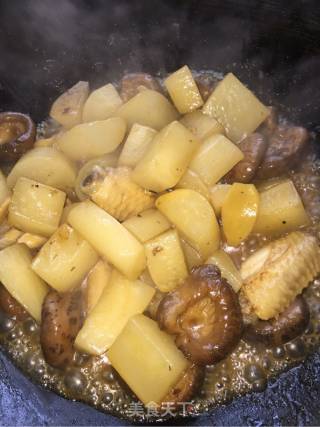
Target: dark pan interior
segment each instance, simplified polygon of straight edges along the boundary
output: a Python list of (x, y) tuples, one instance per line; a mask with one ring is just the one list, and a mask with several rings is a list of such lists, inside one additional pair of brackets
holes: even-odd
[[(93, 88), (105, 82), (116, 79), (126, 71), (169, 72), (186, 63), (194, 69), (212, 69), (223, 72), (232, 70), (257, 93), (265, 103), (277, 104), (297, 122), (316, 132), (320, 132), (319, 116), (320, 108), (320, 6), (317, 0), (296, 0), (288, 1), (266, 0), (202, 0), (113, 0), (11, 0), (0, 0), (0, 111), (15, 110), (30, 113), (36, 121), (45, 118), (52, 100), (59, 94), (78, 80), (89, 80)], [(304, 364), (284, 375), (264, 393), (254, 394), (238, 399), (231, 404), (190, 422), (195, 425), (286, 425), (290, 424), (315, 425), (320, 423), (320, 411), (318, 403), (320, 388), (320, 357), (316, 354)], [(31, 384), (7, 360), (5, 356), (0, 357), (0, 423), (14, 425), (96, 425), (125, 424), (81, 404), (68, 402)]]

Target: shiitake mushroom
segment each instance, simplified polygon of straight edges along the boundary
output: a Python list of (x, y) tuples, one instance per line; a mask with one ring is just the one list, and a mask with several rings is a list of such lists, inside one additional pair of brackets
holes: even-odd
[(161, 328), (176, 336), (175, 342), (185, 355), (195, 363), (201, 365), (213, 364), (221, 360), (232, 351), (240, 339), (243, 328), (242, 316), (238, 296), (226, 280), (221, 277), (220, 269), (213, 265), (204, 265), (193, 269), (191, 274), (183, 284), (175, 290), (167, 294), (160, 303), (157, 313), (158, 322)]
[(15, 112), (4, 112), (0, 114), (0, 161), (14, 161), (20, 158), (27, 150), (31, 149), (34, 143), (36, 135), (36, 128), (34, 123), (29, 115)]
[(18, 320), (24, 320), (29, 317), (28, 313), (27, 312), (24, 308), (7, 290), (4, 286), (0, 284), (0, 308), (7, 314), (11, 317), (15, 317)]
[(267, 321), (263, 320), (258, 320), (255, 322), (248, 325), (245, 330), (244, 337), (246, 340), (256, 342), (261, 342), (267, 345), (276, 346), (281, 345), (288, 342), (302, 334), (308, 326), (310, 318), (310, 313), (308, 305), (304, 298), (302, 296), (298, 296), (289, 307), (276, 318)]
[(44, 356), (46, 360), (51, 366), (62, 369), (73, 363), (74, 353), (73, 343), (82, 325), (83, 321), (84, 305), (82, 291), (79, 289), (65, 294), (61, 294), (53, 290), (48, 293), (43, 303), (42, 310), (42, 317), (40, 333), (40, 341)]

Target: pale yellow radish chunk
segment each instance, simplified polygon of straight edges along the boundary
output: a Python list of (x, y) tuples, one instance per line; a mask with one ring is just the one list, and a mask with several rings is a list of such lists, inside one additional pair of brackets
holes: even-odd
[(36, 234), (26, 233), (25, 233), (21, 235), (17, 241), (18, 243), (25, 244), (28, 248), (33, 249), (37, 249), (41, 247), (46, 243), (47, 239), (47, 238)]
[(3, 223), (3, 222), (7, 216), (11, 200), (11, 198), (9, 197), (3, 201), (0, 206), (0, 224)]
[(51, 107), (50, 116), (63, 126), (66, 128), (70, 128), (80, 123), (81, 123), (83, 106), (89, 94), (89, 86), (88, 82), (80, 81), (57, 98)]
[(190, 189), (198, 192), (208, 199), (209, 201), (210, 196), (208, 187), (206, 186), (198, 175), (198, 174), (189, 169), (188, 169), (185, 174), (181, 177), (180, 181), (177, 183), (176, 188), (181, 188)]
[(98, 355), (103, 353), (110, 348), (131, 317), (144, 311), (150, 302), (155, 292), (155, 289), (139, 280), (131, 281), (127, 279), (114, 269), (111, 276), (110, 282), (105, 288), (98, 302), (88, 316), (82, 328), (79, 332), (75, 342), (75, 346), (82, 351), (91, 354)]
[(158, 92), (153, 90), (145, 89), (136, 95), (124, 104), (117, 110), (116, 115), (126, 120), (127, 124), (130, 129), (133, 124), (137, 123), (141, 125), (150, 127), (156, 130), (159, 130), (178, 118), (178, 113), (171, 103), (169, 102), (167, 98)]
[(223, 230), (227, 240), (227, 243), (232, 246), (237, 246), (248, 237), (252, 231), (257, 218), (259, 203), (259, 194), (253, 184), (248, 184), (234, 183), (231, 187), (222, 206), (221, 214)]
[(186, 171), (189, 163), (192, 157), (199, 146), (199, 142), (188, 129), (185, 128), (181, 123), (174, 121), (157, 134), (143, 157), (136, 166), (132, 174), (132, 179), (137, 183), (143, 187), (156, 192), (159, 192), (172, 187), (176, 185)]
[(10, 228), (2, 233), (1, 232), (0, 241), (0, 249), (3, 249), (7, 247), (12, 245), (17, 242), (19, 238), (23, 235), (23, 232), (22, 231), (15, 228)]
[(8, 186), (6, 177), (5, 176), (0, 169), (0, 205), (2, 205), (11, 195), (11, 193)]
[(227, 138), (219, 134), (211, 136), (204, 141), (197, 152), (189, 165), (189, 169), (198, 174), (199, 176), (206, 185), (210, 186), (215, 184), (241, 160), (242, 160), (244, 156), (240, 149)]
[(165, 85), (174, 104), (179, 112), (183, 114), (191, 112), (199, 108), (203, 105), (203, 101), (195, 81), (190, 70), (186, 65), (181, 68), (169, 76), (164, 82)]
[(86, 275), (98, 260), (98, 255), (91, 245), (86, 241), (74, 230), (68, 224), (63, 224), (52, 236), (41, 249), (35, 258), (32, 263), (32, 269), (51, 286), (59, 292), (65, 292), (71, 290), (76, 286), (79, 285)]
[(202, 265), (204, 263), (204, 259), (199, 252), (195, 249), (183, 238), (181, 238), (181, 244), (189, 270), (191, 270), (193, 267)]
[(210, 188), (210, 200), (214, 208), (214, 210), (217, 216), (220, 216), (222, 207), (223, 204), (231, 187), (231, 185), (227, 184), (217, 184)]
[(202, 111), (194, 111), (184, 115), (180, 122), (190, 130), (198, 139), (203, 140), (214, 134), (223, 134), (224, 130), (223, 126), (214, 118), (202, 113)]
[(83, 122), (89, 122), (108, 119), (122, 104), (122, 100), (115, 87), (111, 84), (108, 84), (95, 90), (91, 93), (85, 103), (83, 108), (82, 119)]
[(65, 193), (55, 188), (47, 186), (35, 181), (25, 178), (20, 178), (15, 185), (11, 202), (9, 208), (9, 215), (8, 220), (10, 224), (24, 231), (45, 236), (50, 236), (58, 227), (62, 213), (66, 195)]
[(156, 202), (156, 206), (177, 228), (190, 244), (205, 258), (209, 256), (214, 250), (218, 249), (220, 241), (220, 232), (218, 223), (216, 219), (214, 211), (207, 199), (200, 194), (192, 190), (183, 189), (179, 189), (163, 195), (158, 198)]
[(119, 158), (118, 165), (123, 166), (135, 167), (144, 155), (151, 142), (157, 133), (154, 129), (135, 123), (132, 127), (128, 136), (125, 142), (121, 153)]
[(87, 278), (86, 287), (86, 310), (89, 314), (95, 306), (99, 300), (105, 288), (110, 282), (111, 275), (112, 269), (110, 265), (106, 262), (100, 259), (90, 272)]
[(137, 315), (131, 318), (107, 354), (112, 365), (141, 401), (146, 405), (150, 402), (159, 404), (181, 377), (183, 373), (188, 367), (189, 363), (174, 343), (173, 337), (160, 330), (156, 322), (143, 315)]
[(254, 232), (260, 233), (273, 236), (280, 235), (288, 232), (293, 231), (310, 224), (310, 219), (304, 207), (301, 199), (292, 181), (290, 180), (286, 180), (268, 188), (260, 193), (260, 201), (257, 219), (254, 228)]
[(222, 277), (226, 279), (232, 287), (236, 293), (238, 292), (242, 285), (242, 280), (240, 272), (236, 267), (231, 258), (227, 253), (220, 249), (212, 254), (206, 261), (206, 264), (211, 264), (215, 265), (220, 269)]
[(45, 283), (31, 268), (32, 257), (28, 248), (22, 244), (15, 244), (0, 251), (0, 281), (5, 286), (8, 291), (31, 315), (37, 322), (41, 322), (41, 310), (43, 301), (48, 291), (48, 289)]
[(113, 152), (120, 144), (123, 140), (126, 130), (126, 123), (121, 117), (113, 117), (109, 119), (80, 124), (74, 127), (60, 136), (57, 141), (57, 145), (62, 152), (72, 160), (80, 161), (84, 161)]
[(152, 279), (159, 289), (160, 291), (165, 292), (171, 291), (181, 284), (182, 284), (188, 275), (188, 272), (183, 252), (178, 234), (175, 230), (170, 230), (147, 242), (145, 245), (147, 260), (147, 266)]
[(218, 120), (225, 130), (227, 135), (233, 142), (237, 142), (255, 131), (260, 124), (265, 120), (270, 113), (269, 109), (261, 103), (253, 93), (248, 89), (230, 72), (218, 85), (209, 98), (203, 108), (203, 113), (215, 118)]
[(90, 201), (79, 203), (79, 204), (73, 208), (69, 214), (68, 221), (95, 249), (129, 279), (136, 279), (146, 267), (146, 260), (143, 246), (128, 230), (109, 214)]
[(121, 224), (130, 231), (137, 239), (143, 243), (155, 237), (164, 232), (170, 228), (170, 223), (163, 214), (156, 209), (148, 209), (135, 216), (131, 217)]
[(72, 191), (75, 183), (76, 175), (76, 168), (72, 162), (62, 153), (52, 147), (40, 147), (31, 150), (24, 155), (14, 166), (7, 178), (8, 186), (12, 189), (19, 178), (22, 177), (28, 178), (49, 186), (57, 188), (68, 193)]

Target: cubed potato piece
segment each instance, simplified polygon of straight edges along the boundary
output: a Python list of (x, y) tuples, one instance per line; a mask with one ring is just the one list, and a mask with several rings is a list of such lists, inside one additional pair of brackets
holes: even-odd
[(23, 234), (24, 233), (20, 230), (13, 228), (9, 228), (8, 230), (1, 233), (0, 238), (0, 249), (3, 249), (14, 244), (15, 242), (16, 244), (18, 240)]
[(291, 180), (287, 180), (270, 187), (260, 193), (260, 201), (257, 219), (253, 231), (265, 235), (276, 236), (299, 229), (310, 224), (310, 218), (304, 207), (301, 199), (292, 181)]
[(104, 120), (112, 116), (115, 111), (122, 105), (122, 100), (115, 87), (111, 84), (108, 84), (95, 90), (91, 93), (85, 103), (83, 108), (82, 119), (83, 122), (89, 122), (101, 120)]
[(125, 136), (126, 128), (126, 123), (121, 117), (113, 117), (106, 120), (97, 121), (89, 123), (84, 123), (76, 126), (63, 134), (58, 138), (57, 145), (62, 152), (71, 159), (77, 161), (85, 161), (114, 151), (120, 144)]
[(26, 153), (15, 165), (8, 176), (8, 187), (13, 188), (20, 177), (28, 178), (49, 186), (57, 188), (68, 193), (73, 191), (77, 173), (76, 167), (64, 154), (52, 147), (38, 147)]
[(46, 138), (41, 138), (36, 140), (33, 146), (35, 148), (51, 147), (55, 144), (57, 136), (58, 135), (53, 135), (52, 137)]
[(109, 214), (90, 201), (80, 203), (69, 212), (68, 221), (101, 255), (127, 277), (133, 280), (137, 278), (146, 267), (146, 260), (143, 246), (128, 230)]
[(156, 322), (143, 315), (136, 315), (131, 318), (108, 352), (108, 357), (112, 365), (122, 378), (144, 404), (153, 403), (160, 404), (168, 393), (175, 385), (188, 367), (189, 363), (180, 350), (175, 346), (173, 337), (160, 330)]
[(117, 110), (117, 116), (121, 117), (125, 119), (129, 128), (135, 123), (137, 123), (141, 125), (150, 127), (156, 130), (161, 130), (162, 128), (178, 118), (178, 113), (176, 110), (166, 97), (157, 91), (146, 89), (137, 94), (123, 105)]
[(3, 201), (0, 206), (0, 224), (2, 224), (6, 218), (8, 213), (9, 207), (10, 206), (11, 198), (9, 197)]
[(80, 284), (90, 270), (98, 262), (98, 254), (87, 241), (86, 241), (74, 230), (68, 224), (62, 224), (59, 228), (41, 249), (35, 258), (32, 263), (32, 269), (51, 286), (59, 292), (66, 292), (73, 289), (76, 286)]
[(24, 231), (49, 237), (58, 227), (62, 213), (66, 196), (65, 193), (57, 189), (26, 178), (20, 177), (13, 190), (13, 194), (9, 209), (9, 215), (8, 220), (10, 224)]
[(155, 289), (139, 280), (132, 281), (127, 279), (114, 269), (111, 276), (110, 282), (103, 292), (98, 302), (86, 319), (82, 328), (79, 332), (74, 345), (81, 351), (95, 355), (100, 355), (110, 348), (131, 317), (144, 311), (150, 302), (155, 293)]
[(180, 122), (174, 121), (157, 134), (143, 157), (134, 169), (132, 176), (134, 181), (143, 187), (156, 192), (163, 191), (176, 185), (186, 171), (189, 163), (192, 157), (200, 144), (199, 142)]
[(180, 113), (183, 114), (191, 112), (199, 108), (203, 105), (203, 101), (200, 93), (189, 67), (186, 65), (181, 68), (169, 76), (164, 82), (164, 83), (175, 106)]
[(196, 173), (189, 169), (188, 169), (177, 184), (175, 188), (179, 188), (190, 189), (198, 192), (208, 199), (210, 198), (210, 195), (208, 187), (207, 187)]
[(206, 198), (200, 194), (192, 190), (180, 189), (160, 196), (156, 202), (156, 206), (177, 228), (190, 244), (205, 258), (218, 248), (220, 243), (220, 230), (213, 208)]
[(37, 322), (41, 322), (41, 311), (43, 301), (48, 291), (48, 289), (45, 283), (31, 268), (32, 257), (30, 251), (25, 245), (19, 244), (15, 244), (0, 251), (0, 281), (8, 291), (28, 312)]
[(155, 237), (164, 232), (170, 228), (170, 224), (164, 215), (156, 209), (149, 209), (144, 211), (139, 214), (128, 219), (121, 224), (134, 235), (139, 241), (143, 243)]
[(17, 243), (24, 244), (30, 249), (38, 249), (43, 246), (46, 242), (47, 238), (36, 234), (26, 233), (24, 233), (18, 238)]
[(84, 104), (89, 94), (89, 86), (88, 82), (80, 81), (64, 93), (58, 97), (51, 107), (50, 116), (59, 123), (66, 128), (70, 128), (80, 123), (82, 119), (82, 112)]
[(11, 193), (8, 187), (7, 180), (5, 176), (0, 169), (0, 205), (11, 196)]
[(206, 264), (212, 264), (216, 266), (220, 269), (222, 277), (225, 278), (232, 287), (235, 292), (238, 292), (241, 287), (243, 282), (241, 276), (240, 271), (238, 270), (230, 256), (225, 252), (220, 249), (216, 251), (207, 259)]
[(189, 270), (191, 270), (193, 267), (202, 265), (204, 263), (204, 259), (199, 252), (194, 249), (184, 238), (180, 238), (182, 248), (184, 253), (187, 264)]
[(173, 290), (182, 283), (188, 275), (188, 272), (183, 252), (178, 234), (175, 230), (170, 230), (147, 242), (145, 245), (147, 260), (147, 266), (152, 279), (161, 292), (169, 292)]
[(227, 184), (217, 184), (210, 188), (210, 200), (214, 208), (215, 214), (220, 217), (222, 206), (231, 187), (231, 185)]
[(123, 147), (123, 149), (120, 155), (118, 165), (123, 166), (135, 167), (144, 155), (151, 142), (157, 133), (154, 129), (135, 123), (132, 127)]
[(197, 152), (189, 165), (189, 169), (198, 174), (199, 176), (206, 185), (211, 186), (215, 184), (239, 162), (244, 158), (244, 156), (240, 149), (227, 138), (223, 135), (217, 134), (211, 136), (204, 141)]
[(96, 305), (100, 298), (105, 288), (110, 282), (112, 270), (111, 266), (106, 262), (100, 259), (90, 272), (87, 278), (86, 289), (86, 310), (89, 314)]
[(218, 85), (205, 104), (202, 111), (206, 114), (217, 119), (225, 130), (227, 136), (234, 142), (238, 142), (256, 130), (261, 123), (265, 120), (270, 113), (269, 109), (261, 103), (253, 93), (248, 89), (230, 72)]
[(66, 204), (66, 205), (63, 210), (60, 220), (60, 225), (64, 224), (68, 222), (68, 217), (70, 212), (73, 208), (79, 204), (79, 202), (75, 202), (77, 203), (72, 203)]
[(221, 214), (223, 230), (227, 240), (227, 243), (231, 246), (237, 246), (248, 237), (252, 231), (257, 218), (259, 205), (259, 194), (254, 185), (252, 184), (248, 184), (234, 183), (231, 187), (222, 206)]
[(194, 111), (185, 115), (184, 115), (180, 122), (190, 130), (198, 139), (203, 140), (214, 134), (223, 134), (224, 130), (223, 126), (214, 118), (202, 113), (202, 111)]

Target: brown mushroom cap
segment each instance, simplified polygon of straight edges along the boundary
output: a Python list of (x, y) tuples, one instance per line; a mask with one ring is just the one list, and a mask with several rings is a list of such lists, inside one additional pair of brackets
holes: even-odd
[(36, 134), (36, 127), (30, 116), (21, 113), (13, 112), (4, 112), (0, 114), (0, 160), (5, 161), (13, 161), (19, 159), (27, 150), (31, 149), (34, 143)]
[(74, 352), (73, 343), (82, 325), (83, 319), (83, 299), (81, 290), (78, 290), (60, 295), (57, 291), (52, 290), (47, 295), (43, 303), (42, 310), (42, 318), (40, 336), (40, 340), (44, 356), (47, 362), (54, 367), (63, 368), (73, 363)]
[(213, 364), (224, 358), (233, 349), (240, 339), (243, 327), (242, 316), (238, 297), (226, 280), (221, 277), (220, 269), (213, 265), (206, 265), (199, 267), (195, 267), (185, 283), (174, 291), (166, 295), (159, 305), (157, 315), (160, 326), (168, 332), (176, 335), (176, 344), (191, 360), (200, 365)]
[(267, 321), (259, 320), (247, 326), (244, 336), (248, 341), (255, 341), (262, 342), (268, 345), (276, 346), (281, 345), (295, 338), (303, 333), (309, 323), (310, 317), (310, 313), (308, 305), (304, 298), (302, 296), (298, 296), (288, 308), (276, 318)]
[(14, 316), (17, 320), (24, 320), (29, 316), (27, 312), (24, 308), (7, 290), (4, 286), (0, 284), (0, 308), (7, 314), (12, 317)]

